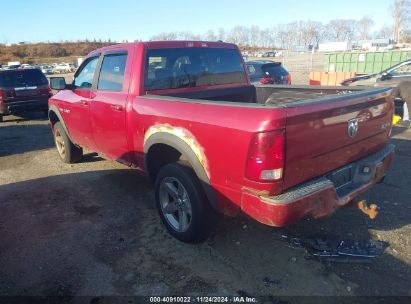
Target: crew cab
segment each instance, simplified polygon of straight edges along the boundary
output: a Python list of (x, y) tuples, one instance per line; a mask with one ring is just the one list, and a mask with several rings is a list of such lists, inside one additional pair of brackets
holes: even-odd
[(243, 212), (261, 223), (273, 226), (285, 226), (307, 216), (316, 218), (329, 215), (383, 179), (393, 157), (394, 146), (388, 143), (393, 113), (393, 99), (389, 88), (360, 88), (265, 85), (254, 86), (250, 83), (240, 51), (236, 45), (222, 42), (169, 41), (165, 42), (142, 42), (109, 46), (91, 52), (76, 72), (72, 83), (66, 84), (64, 77), (51, 77), (51, 89), (61, 90), (49, 100), (49, 117), (57, 149), (62, 160), (68, 164), (81, 161), (83, 147), (143, 172), (154, 182), (156, 203), (162, 221), (173, 236), (184, 242), (197, 242), (207, 238), (219, 213), (231, 216)]

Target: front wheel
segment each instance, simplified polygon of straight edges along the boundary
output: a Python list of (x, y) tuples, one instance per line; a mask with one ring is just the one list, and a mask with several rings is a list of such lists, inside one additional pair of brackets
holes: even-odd
[(202, 242), (209, 236), (215, 225), (216, 215), (214, 210), (212, 210), (209, 204), (197, 177), (192, 169), (179, 163), (172, 163), (163, 167), (160, 171), (156, 179), (155, 186), (156, 203), (159, 214), (164, 224), (171, 235), (183, 242), (192, 243)]
[(80, 161), (82, 157), (83, 152), (82, 148), (77, 146), (73, 143), (72, 143), (67, 134), (65, 130), (60, 122), (56, 122), (53, 129), (54, 141), (60, 157), (64, 163), (75, 163)]

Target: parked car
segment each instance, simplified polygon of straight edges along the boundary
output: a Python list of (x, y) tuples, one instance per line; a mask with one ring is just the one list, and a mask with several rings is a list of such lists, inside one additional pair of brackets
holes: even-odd
[(409, 113), (404, 113), (404, 103), (408, 104), (405, 110), (411, 111), (411, 59), (409, 59), (396, 65), (377, 74), (363, 75), (347, 79), (341, 82), (341, 85), (346, 86), (366, 86), (387, 87), (391, 87), (395, 88), (393, 92), (396, 99), (395, 101), (396, 113), (402, 117), (406, 117), (409, 118)]
[(54, 69), (55, 72), (58, 73), (70, 73), (74, 71), (75, 69), (74, 65), (73, 64), (65, 63), (60, 63), (62, 64), (58, 64)]
[(249, 75), (250, 79), (252, 83), (269, 84), (282, 84), (291, 85), (291, 76), (288, 71), (284, 68), (280, 62), (266, 61), (250, 61), (246, 63), (247, 71)]
[(21, 67), (21, 65), (9, 65), (8, 64), (7, 69), (11, 70), (16, 69), (20, 69)]
[(47, 112), (48, 108), (48, 100), (51, 94), (47, 78), (45, 76), (39, 69), (13, 69), (0, 71), (0, 121), (3, 121), (3, 116), (11, 114), (17, 114), (28, 111), (42, 111)]
[(298, 86), (254, 86), (249, 82), (239, 48), (235, 45), (219, 42), (166, 41), (162, 42), (140, 42), (110, 46), (93, 51), (85, 59), (75, 74), (73, 83), (66, 85), (64, 77), (50, 77), (51, 88), (61, 91), (49, 99), (49, 118), (57, 150), (64, 163), (81, 162), (84, 147), (143, 172), (154, 182), (156, 206), (162, 221), (170, 233), (181, 241), (194, 242), (204, 240), (213, 228), (217, 213), (235, 216), (241, 211), (260, 222), (272, 226), (283, 226), (309, 215), (315, 218), (329, 215), (383, 179), (393, 157), (394, 146), (388, 143), (393, 113), (393, 104), (389, 88), (370, 89), (354, 88), (342, 93), (341, 88)]
[(50, 65), (42, 65), (41, 67), (41, 71), (45, 74), (47, 75), (54, 74), (54, 67)]

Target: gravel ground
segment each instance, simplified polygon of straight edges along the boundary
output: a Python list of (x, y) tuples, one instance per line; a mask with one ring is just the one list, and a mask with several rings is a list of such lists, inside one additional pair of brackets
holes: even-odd
[[(180, 243), (167, 234), (156, 213), (152, 185), (134, 171), (112, 161), (106, 160), (94, 153), (88, 153), (82, 163), (71, 165), (63, 164), (57, 155), (47, 121), (43, 115), (32, 114), (25, 118), (9, 116), (0, 128), (0, 296), (11, 295), (69, 296), (76, 295), (102, 296), (107, 295), (276, 295), (411, 295), (411, 203), (411, 129), (395, 126), (392, 141), (397, 147), (397, 153), (392, 168), (384, 182), (363, 195), (367, 200), (378, 203), (381, 209), (377, 220), (370, 220), (354, 208), (344, 208), (329, 218), (314, 221), (307, 219), (285, 229), (277, 229), (262, 225), (244, 216), (222, 219), (212, 237), (205, 244), (191, 245)], [(293, 248), (279, 238), (284, 234), (301, 237), (359, 241), (382, 240), (389, 245), (382, 255), (368, 263), (338, 263), (307, 259), (305, 250)]]

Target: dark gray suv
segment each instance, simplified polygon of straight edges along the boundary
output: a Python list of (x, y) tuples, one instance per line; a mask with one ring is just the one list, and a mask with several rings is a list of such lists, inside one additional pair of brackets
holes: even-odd
[(48, 100), (51, 95), (48, 81), (44, 74), (38, 69), (15, 69), (11, 70), (0, 70), (0, 121), (3, 121), (3, 116), (11, 114), (17, 114), (28, 111), (42, 111), (47, 112), (48, 106)]

